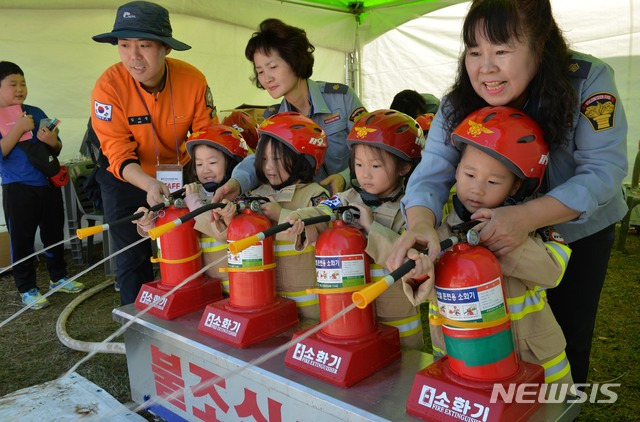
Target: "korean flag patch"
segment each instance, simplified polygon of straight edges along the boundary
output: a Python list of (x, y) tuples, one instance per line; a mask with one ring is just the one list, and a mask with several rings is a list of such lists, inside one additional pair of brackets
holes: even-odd
[(112, 121), (112, 105), (102, 103), (96, 100), (94, 103), (94, 110), (96, 118), (106, 121)]

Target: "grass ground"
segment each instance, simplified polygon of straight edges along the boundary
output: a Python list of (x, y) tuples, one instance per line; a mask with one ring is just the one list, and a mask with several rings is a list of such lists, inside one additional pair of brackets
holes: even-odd
[[(638, 362), (640, 347), (640, 235), (629, 235), (627, 239), (628, 254), (612, 251), (607, 279), (602, 295), (593, 343), (592, 358), (589, 381), (593, 383), (621, 383), (620, 387), (612, 389), (619, 397), (613, 404), (585, 404), (578, 421), (640, 421), (640, 370)], [(51, 306), (39, 311), (27, 311), (0, 329), (0, 396), (22, 388), (52, 380), (60, 376), (86, 354), (67, 349), (56, 338), (55, 326), (58, 316), (74, 296), (59, 293), (50, 297)], [(107, 288), (80, 305), (69, 318), (67, 329), (72, 338), (88, 341), (101, 341), (120, 327), (112, 320), (111, 310), (119, 305), (119, 295), (111, 288)], [(106, 390), (122, 403), (131, 402), (125, 355), (98, 354), (79, 368), (77, 372)], [(22, 307), (11, 276), (3, 273), (0, 277), (0, 321), (4, 321)], [(106, 281), (101, 266), (79, 280), (92, 287)], [(48, 286), (44, 262), (38, 266), (38, 284), (44, 293)], [(84, 267), (69, 265), (70, 274), (78, 274)]]

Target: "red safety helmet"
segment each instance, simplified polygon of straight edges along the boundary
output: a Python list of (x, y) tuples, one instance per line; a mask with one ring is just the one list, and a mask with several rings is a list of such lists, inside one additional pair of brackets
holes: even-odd
[(271, 116), (261, 123), (257, 130), (261, 136), (269, 136), (282, 142), (297, 153), (303, 155), (310, 163), (315, 170), (313, 174), (317, 174), (323, 163), (326, 151), (328, 146), (326, 134), (322, 128), (312, 120), (296, 112), (282, 112)]
[(416, 121), (420, 126), (425, 134), (426, 133), (430, 130), (430, 128), (432, 123), (435, 117), (434, 113), (426, 113), (416, 117)]
[(257, 131), (258, 123), (247, 113), (243, 111), (235, 111), (223, 119), (222, 124), (235, 128), (242, 136), (250, 148), (255, 149), (257, 145), (259, 137)]
[(512, 171), (519, 178), (524, 180), (518, 194), (521, 199), (534, 193), (541, 185), (548, 160), (549, 150), (542, 130), (533, 119), (521, 111), (510, 107), (500, 106), (498, 107), (485, 107), (473, 112), (464, 119), (453, 132), (451, 136), (454, 146), (460, 147), (462, 143), (473, 145), (499, 161)]
[(362, 116), (354, 125), (346, 139), (347, 144), (351, 149), (354, 144), (363, 144), (381, 148), (407, 161), (414, 162), (419, 161), (425, 141), (423, 131), (417, 122), (406, 114), (393, 110), (381, 109)]
[(192, 133), (186, 141), (186, 149), (191, 158), (194, 158), (194, 147), (198, 145), (206, 145), (215, 148), (219, 150), (228, 156), (236, 160), (237, 163), (241, 162), (248, 154), (248, 150), (246, 142), (237, 130), (228, 126), (219, 124), (213, 125)]

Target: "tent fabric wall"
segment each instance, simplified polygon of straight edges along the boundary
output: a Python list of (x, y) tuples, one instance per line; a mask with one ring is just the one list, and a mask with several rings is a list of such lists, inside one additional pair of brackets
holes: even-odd
[[(244, 57), (244, 46), (259, 23), (267, 17), (277, 17), (288, 23), (304, 28), (316, 49), (316, 63), (312, 79), (345, 82), (345, 54), (360, 46), (360, 76), (361, 98), (369, 109), (387, 107), (393, 95), (401, 89), (412, 88), (441, 96), (451, 83), (460, 49), (460, 25), (468, 4), (453, 0), (400, 0), (366, 9), (358, 28), (354, 15), (338, 8), (323, 9), (304, 0), (192, 0), (186, 1), (154, 0), (169, 9), (175, 36), (193, 46), (192, 51), (172, 52), (171, 56), (192, 63), (206, 74), (219, 111), (244, 103), (269, 105), (275, 101), (250, 82), (251, 65)], [(49, 114), (62, 120), (61, 135), (66, 143), (61, 158), (68, 159), (76, 155), (91, 110), (90, 95), (95, 80), (108, 66), (118, 61), (117, 49), (113, 46), (92, 42), (91, 36), (108, 30), (112, 27), (115, 11), (126, 0), (23, 0), (19, 2), (0, 0), (3, 20), (0, 32), (0, 59), (17, 62), (26, 73), (30, 91), (28, 102), (40, 106)], [(593, 0), (552, 0), (554, 10), (562, 27), (576, 48), (604, 59), (614, 67), (623, 102), (630, 118), (629, 145), (634, 148), (640, 133), (640, 120), (631, 118), (639, 114), (639, 9), (638, 0), (610, 0), (605, 7)], [(337, 4), (333, 0), (324, 3)]]
[[(61, 157), (65, 161), (77, 155), (91, 110), (90, 95), (96, 80), (107, 67), (119, 61), (116, 46), (94, 42), (90, 36), (111, 30), (115, 14), (114, 10), (87, 9), (2, 10), (2, 29), (0, 37), (0, 59), (16, 62), (24, 70), (29, 90), (27, 103), (41, 107), (50, 117), (56, 117), (61, 120), (60, 130), (64, 145)], [(254, 29), (243, 28), (186, 15), (172, 14), (171, 19), (175, 37), (191, 45), (192, 49), (184, 52), (172, 51), (169, 56), (191, 63), (204, 73), (211, 88), (218, 111), (230, 109), (243, 103), (268, 105), (276, 102), (263, 90), (257, 89), (249, 79), (253, 75), (251, 63), (244, 58), (244, 48)], [(340, 82), (345, 81), (344, 62), (344, 52), (317, 46), (313, 79)]]
[[(395, 93), (405, 89), (414, 89), (420, 92), (428, 92), (441, 97), (453, 83), (461, 49), (461, 34), (462, 21), (469, 7), (469, 1), (449, 7), (444, 8), (398, 26), (369, 43), (363, 46), (361, 55), (362, 81), (361, 99), (371, 109), (388, 107)], [(640, 2), (636, 0), (611, 0), (604, 5), (600, 0), (552, 0), (554, 16), (573, 49), (593, 55), (607, 62), (615, 71), (616, 81), (629, 123), (629, 129), (627, 141), (630, 173), (632, 168), (632, 162), (638, 150), (638, 140), (640, 136), (640, 76)]]

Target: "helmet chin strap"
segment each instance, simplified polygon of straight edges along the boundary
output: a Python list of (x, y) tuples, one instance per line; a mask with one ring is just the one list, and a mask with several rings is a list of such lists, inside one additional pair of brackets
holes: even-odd
[[(472, 213), (466, 209), (466, 208), (460, 200), (457, 195), (454, 195), (452, 200), (453, 204), (454, 210), (460, 219), (464, 222), (470, 221)], [(516, 205), (519, 201), (512, 196), (510, 196), (505, 199), (502, 206)]]
[(353, 185), (354, 189), (358, 192), (365, 205), (370, 207), (374, 206), (376, 207), (380, 206), (386, 202), (394, 202), (400, 199), (400, 198), (404, 193), (404, 187), (399, 190), (395, 195), (388, 197), (383, 198), (379, 198), (377, 195), (371, 194), (362, 189), (360, 186), (354, 183)]
[(273, 189), (278, 190), (280, 190), (290, 185), (294, 182), (298, 180), (298, 178), (293, 176), (294, 175), (290, 175), (288, 179), (280, 184), (276, 185), (271, 185)]
[(213, 194), (219, 187), (223, 185), (230, 179), (230, 175), (225, 175), (223, 179), (219, 182), (209, 182), (202, 184), (203, 189), (204, 189), (207, 194)]

